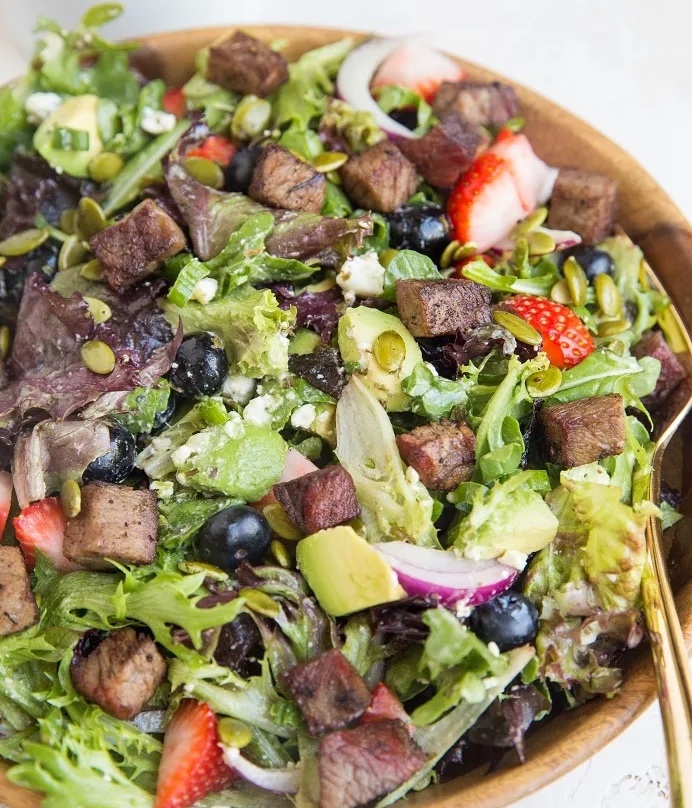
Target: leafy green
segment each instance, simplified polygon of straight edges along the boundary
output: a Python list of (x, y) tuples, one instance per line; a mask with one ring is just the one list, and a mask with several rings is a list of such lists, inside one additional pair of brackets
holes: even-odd
[(147, 434), (151, 432), (157, 415), (166, 410), (171, 392), (169, 382), (161, 378), (156, 384), (150, 387), (139, 387), (129, 393), (120, 406), (118, 411), (113, 417), (119, 421), (134, 434), (143, 433)]
[(235, 109), (238, 103), (240, 96), (207, 80), (201, 73), (196, 72), (182, 88), (186, 101), (186, 105), (189, 110), (199, 110), (203, 112), (205, 121), (211, 130), (215, 132), (227, 132)]
[(446, 379), (440, 376), (426, 363), (418, 363), (409, 377), (402, 381), (402, 390), (411, 397), (410, 409), (415, 413), (437, 421), (441, 418), (450, 416), (453, 410), (464, 407), (468, 399), (468, 390), (470, 383), (464, 379), (455, 381)]
[(400, 250), (389, 262), (385, 269), (383, 298), (392, 301), (396, 299), (395, 290), (397, 280), (422, 279), (441, 279), (441, 274), (431, 259), (427, 256), (412, 250)]
[(337, 138), (343, 138), (354, 153), (359, 153), (374, 145), (385, 138), (385, 134), (380, 128), (371, 112), (355, 109), (343, 100), (331, 98), (325, 112), (320, 121), (320, 129)]
[(365, 676), (374, 664), (382, 661), (385, 655), (383, 647), (379, 644), (373, 641), (373, 630), (369, 619), (363, 614), (358, 614), (349, 618), (343, 630), (345, 637), (341, 651), (356, 669), (361, 676)]
[(417, 125), (414, 131), (416, 135), (423, 136), (434, 125), (435, 121), (431, 107), (423, 97), (410, 88), (397, 85), (387, 85), (375, 89), (373, 94), (382, 110), (388, 114), (395, 110), (415, 108), (417, 116)]
[(282, 133), (278, 141), (279, 144), (300, 155), (304, 160), (309, 161), (320, 154), (324, 153), (324, 147), (319, 136), (315, 131), (310, 130), (289, 129)]
[(496, 270), (488, 267), (486, 263), (479, 258), (463, 266), (462, 272), (463, 276), (487, 287), (494, 291), (508, 293), (522, 293), (543, 296), (548, 296), (552, 287), (559, 279), (559, 274), (554, 266), (548, 262), (544, 262), (541, 268), (546, 270), (543, 274), (532, 277), (523, 278), (513, 274), (502, 274)]
[(353, 209), (348, 198), (339, 185), (327, 180), (326, 187), (325, 200), (321, 212), (323, 216), (346, 218), (352, 214)]
[(186, 545), (197, 533), (208, 519), (222, 510), (240, 503), (238, 499), (227, 497), (204, 498), (187, 493), (176, 495), (167, 499), (160, 500), (158, 504), (159, 516), (159, 533), (158, 544), (164, 549), (174, 549)]
[(0, 170), (5, 170), (8, 166), (14, 152), (22, 146), (27, 146), (31, 140), (32, 131), (27, 121), (27, 117), (24, 108), (24, 102), (26, 95), (26, 85), (22, 81), (0, 87)]

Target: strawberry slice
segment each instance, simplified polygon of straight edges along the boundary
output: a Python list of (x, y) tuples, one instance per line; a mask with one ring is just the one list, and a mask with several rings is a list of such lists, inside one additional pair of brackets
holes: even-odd
[(49, 497), (31, 504), (23, 509), (13, 522), (16, 537), (21, 547), (28, 568), (32, 570), (36, 562), (36, 548), (48, 556), (58, 571), (67, 572), (81, 568), (65, 557), (62, 552), (67, 521), (59, 497)]
[[(278, 482), (287, 482), (300, 477), (317, 470), (319, 468), (297, 450), (289, 447), (286, 455), (284, 468)], [(271, 490), (260, 501), (252, 503), (252, 506), (261, 510), (268, 505), (273, 504), (278, 502)]]
[(236, 145), (226, 138), (220, 135), (208, 135), (199, 146), (192, 147), (186, 152), (185, 157), (199, 157), (213, 161), (224, 168), (228, 166), (237, 150)]
[(539, 332), (543, 339), (543, 349), (547, 354), (552, 364), (560, 368), (569, 368), (579, 363), (595, 350), (595, 343), (587, 328), (577, 315), (568, 308), (545, 298), (528, 295), (517, 295), (504, 301), (502, 306), (525, 320)]
[(508, 129), (503, 129), (489, 151), (497, 155), (506, 161), (518, 191), (525, 214), (529, 213), (549, 199), (558, 174), (558, 169), (550, 166), (537, 157), (527, 137), (522, 134), (514, 134)]
[(174, 114), (178, 119), (182, 119), (185, 115), (186, 111), (186, 99), (182, 87), (175, 87), (167, 90), (162, 99), (162, 107), (164, 111), (170, 114)]
[(412, 89), (427, 101), (432, 101), (442, 81), (460, 81), (464, 76), (462, 68), (447, 56), (419, 42), (411, 41), (394, 50), (379, 67), (371, 83), (371, 89), (391, 85), (398, 85)]
[(452, 225), (455, 239), (463, 243), (472, 242), (481, 254), (503, 239), (520, 219), (524, 217), (524, 210), (508, 162), (499, 155), (488, 151), (477, 157), (470, 169), (460, 177), (448, 200), (447, 213)]
[(9, 472), (3, 471), (0, 474), (0, 535), (5, 527), (11, 507), (13, 484), (12, 476)]
[(238, 777), (235, 771), (224, 763), (219, 742), (217, 717), (207, 703), (185, 698), (180, 703), (165, 732), (162, 756), (159, 768), (155, 801), (155, 808), (186, 808), (211, 792), (220, 791), (233, 783)]
[(410, 718), (399, 699), (388, 687), (379, 682), (372, 693), (371, 700), (369, 705), (360, 720), (361, 724), (384, 720), (399, 720), (405, 723), (409, 728), (410, 735), (414, 733), (414, 728)]

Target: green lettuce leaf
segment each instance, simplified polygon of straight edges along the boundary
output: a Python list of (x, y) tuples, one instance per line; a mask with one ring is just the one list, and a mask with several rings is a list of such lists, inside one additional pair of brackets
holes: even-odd
[(355, 109), (345, 101), (332, 97), (320, 121), (320, 129), (325, 131), (334, 136), (343, 138), (354, 153), (359, 153), (374, 145), (385, 138), (385, 134), (380, 128), (371, 112)]
[(203, 112), (205, 121), (212, 131), (226, 134), (230, 125), (233, 114), (240, 99), (239, 95), (208, 81), (201, 72), (196, 72), (182, 87), (188, 110), (198, 110)]
[(150, 387), (139, 387), (127, 394), (118, 411), (113, 417), (121, 423), (134, 434), (143, 433), (147, 434), (151, 432), (157, 415), (165, 411), (170, 397), (170, 386), (167, 380), (161, 379), (154, 385)]
[(18, 82), (0, 87), (0, 170), (4, 171), (9, 165), (12, 156), (17, 149), (30, 143), (33, 129), (29, 126), (24, 108), (24, 102), (26, 95), (26, 83)]
[(449, 417), (454, 409), (464, 407), (468, 399), (468, 390), (471, 383), (464, 379), (455, 381), (446, 379), (440, 376), (428, 365), (420, 362), (414, 369), (410, 376), (402, 381), (402, 391), (411, 397), (410, 408), (415, 413), (436, 421), (444, 417)]
[(464, 277), (481, 284), (496, 292), (512, 293), (516, 294), (520, 293), (543, 296), (548, 296), (551, 289), (560, 277), (556, 268), (548, 262), (540, 262), (544, 273), (533, 277), (522, 277), (509, 273), (509, 267), (506, 267), (508, 274), (502, 274), (498, 271), (487, 266), (481, 259), (477, 259), (463, 266), (462, 273)]
[(222, 497), (204, 498), (200, 496), (192, 496), (187, 492), (183, 494), (177, 494), (169, 498), (159, 500), (158, 504), (159, 516), (159, 530), (158, 545), (165, 550), (173, 550), (187, 547), (207, 520), (220, 511), (238, 504), (242, 504), (240, 500), (228, 497)]
[(427, 133), (436, 121), (431, 107), (420, 95), (410, 88), (397, 85), (388, 85), (375, 88), (373, 95), (381, 109), (388, 114), (395, 110), (408, 109), (415, 109), (417, 116), (417, 125), (414, 131), (416, 135), (421, 136)]
[(396, 299), (395, 290), (397, 280), (422, 279), (441, 279), (441, 274), (431, 259), (427, 256), (412, 250), (400, 250), (389, 262), (385, 269), (383, 285), (384, 289), (382, 296), (384, 299), (393, 301)]

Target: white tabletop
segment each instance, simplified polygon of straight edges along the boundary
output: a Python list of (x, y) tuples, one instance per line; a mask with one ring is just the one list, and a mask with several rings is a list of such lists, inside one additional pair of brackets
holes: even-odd
[[(430, 32), (433, 43), (509, 76), (559, 102), (625, 147), (663, 186), (688, 218), (692, 219), (692, 174), (689, 164), (689, 144), (692, 131), (692, 12), (685, 0), (534, 0), (530, 3), (502, 0), (490, 3), (465, 0), (344, 0), (337, 2), (310, 0), (235, 2), (231, 0), (205, 0), (200, 4), (183, 0), (137, 0), (125, 17), (111, 27), (112, 36), (125, 36), (168, 29), (215, 24), (279, 22), (372, 30), (387, 33)], [(526, 800), (516, 802), (514, 808), (551, 808), (567, 805), (577, 808), (661, 808), (667, 804), (667, 783), (660, 717), (655, 704), (615, 742), (572, 773)], [(91, 3), (75, 0), (0, 0), (0, 83), (22, 70), (31, 23), (37, 13), (59, 18), (62, 23), (71, 25), (79, 11)]]

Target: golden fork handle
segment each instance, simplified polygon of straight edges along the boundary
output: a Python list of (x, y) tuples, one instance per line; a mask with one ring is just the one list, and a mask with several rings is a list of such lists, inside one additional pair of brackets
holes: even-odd
[(644, 609), (650, 640), (666, 746), (670, 780), (670, 793), (671, 805), (675, 808), (692, 808), (692, 681), (686, 648), (666, 570), (661, 548), (661, 535), (660, 520), (650, 517), (647, 527), (647, 540), (649, 560), (642, 581)]

